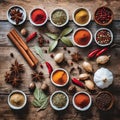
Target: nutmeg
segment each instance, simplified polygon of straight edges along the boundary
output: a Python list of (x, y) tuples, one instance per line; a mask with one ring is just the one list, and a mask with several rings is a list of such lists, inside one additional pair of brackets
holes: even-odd
[(49, 86), (45, 83), (44, 82), (41, 86), (41, 88), (43, 91), (47, 91)]
[(73, 93), (76, 92), (76, 87), (73, 85), (72, 85), (68, 87), (68, 91), (69, 93)]
[(27, 31), (24, 27), (23, 30), (22, 28), (20, 32), (22, 36), (26, 36), (27, 35)]
[(30, 82), (29, 88), (30, 92), (33, 92), (35, 90), (36, 86), (34, 82), (32, 82), (31, 84)]

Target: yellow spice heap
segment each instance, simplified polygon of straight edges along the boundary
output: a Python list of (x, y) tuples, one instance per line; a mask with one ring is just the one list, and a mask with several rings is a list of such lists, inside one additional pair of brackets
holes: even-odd
[(87, 11), (83, 9), (82, 9), (75, 14), (75, 18), (76, 22), (80, 24), (84, 24), (87, 23), (88, 19), (89, 19), (89, 15)]

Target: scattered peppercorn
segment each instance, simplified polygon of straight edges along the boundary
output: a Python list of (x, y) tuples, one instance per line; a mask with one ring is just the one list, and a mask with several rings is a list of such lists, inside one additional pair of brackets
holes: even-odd
[(71, 52), (69, 49), (68, 51), (69, 55)]
[(52, 54), (49, 56), (52, 58), (54, 58), (54, 55)]
[(10, 55), (13, 59), (14, 58), (14, 54), (12, 53), (10, 53)]
[(43, 65), (41, 64), (40, 65), (40, 66), (43, 70)]
[(44, 50), (45, 53), (47, 53), (47, 50)]
[(65, 45), (63, 48), (66, 52), (67, 48)]

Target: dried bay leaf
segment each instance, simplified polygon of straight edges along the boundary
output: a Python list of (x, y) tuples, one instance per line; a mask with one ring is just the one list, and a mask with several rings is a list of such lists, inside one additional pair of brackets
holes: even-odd
[(55, 40), (58, 38), (58, 35), (50, 33), (46, 33), (47, 36), (52, 39)]
[(61, 40), (64, 44), (70, 47), (73, 46), (73, 45), (69, 38), (67, 37), (62, 37)]
[(71, 33), (73, 29), (69, 27), (67, 28), (65, 28), (60, 35), (61, 37), (64, 36), (65, 36)]
[(52, 52), (56, 47), (58, 43), (58, 41), (54, 41), (50, 44), (49, 49), (49, 51)]

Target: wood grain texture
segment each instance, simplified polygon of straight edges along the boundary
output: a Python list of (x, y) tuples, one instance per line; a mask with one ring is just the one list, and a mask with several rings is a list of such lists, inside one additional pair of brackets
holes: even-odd
[(4, 20), (8, 19), (6, 17), (6, 13), (9, 7), (16, 4), (16, 5), (20, 5), (24, 7), (27, 12), (28, 15), (30, 11), (33, 8), (38, 7), (36, 6), (41, 7), (47, 10), (48, 14), (50, 14), (50, 13), (54, 8), (58, 7), (62, 7), (68, 10), (68, 11), (70, 15), (70, 19), (72, 19), (72, 14), (75, 9), (79, 7), (85, 7), (89, 9), (92, 15), (92, 20), (93, 18), (93, 16), (96, 9), (101, 6), (106, 6), (110, 7), (113, 11), (114, 15), (114, 19), (117, 20), (119, 20), (120, 18), (120, 12), (117, 11), (120, 11), (120, 6), (119, 4), (120, 0), (111, 0), (113, 1), (109, 0), (34, 0), (36, 1), (32, 0), (1, 0), (0, 3), (0, 7), (1, 13), (0, 20)]
[[(109, 50), (106, 54), (111, 56), (110, 62), (104, 66), (112, 71), (114, 76), (114, 82), (108, 89), (104, 89), (109, 91), (113, 94), (115, 99), (115, 103), (113, 107), (110, 111), (106, 112), (102, 112), (97, 109), (95, 105), (95, 98), (97, 94), (100, 90), (96, 87), (96, 91), (97, 92), (93, 93), (85, 89), (86, 90), (76, 87), (78, 92), (82, 90), (89, 92), (92, 97), (93, 101), (93, 105), (88, 111), (84, 112), (80, 112), (74, 109), (72, 103), (72, 99), (73, 95), (69, 94), (67, 90), (70, 84), (72, 84), (70, 79), (69, 85), (63, 88), (58, 88), (52, 85), (48, 76), (48, 72), (44, 62), (36, 55), (33, 47), (38, 44), (38, 37), (29, 43), (28, 44), (31, 50), (39, 60), (39, 64), (41, 63), (44, 66), (42, 70), (38, 64), (38, 66), (36, 70), (44, 72), (45, 78), (42, 82), (36, 82), (36, 86), (40, 88), (43, 82), (47, 83), (49, 86), (49, 91), (48, 95), (51, 95), (54, 91), (59, 90), (63, 90), (69, 95), (70, 101), (69, 107), (65, 111), (61, 112), (57, 112), (52, 109), (49, 105), (45, 111), (36, 112), (36, 108), (33, 107), (31, 103), (33, 99), (33, 95), (29, 91), (28, 87), (32, 80), (31, 75), (33, 71), (22, 56), (17, 49), (10, 40), (6, 36), (9, 31), (13, 28), (20, 32), (21, 28), (26, 28), (29, 33), (36, 31), (41, 34), (52, 43), (52, 40), (48, 38), (45, 34), (46, 32), (59, 33), (63, 28), (60, 29), (55, 27), (48, 21), (46, 25), (42, 27), (36, 27), (32, 26), (28, 20), (24, 24), (20, 26), (14, 26), (10, 24), (7, 20), (6, 16), (6, 12), (9, 7), (16, 4), (23, 6), (26, 10), (28, 14), (32, 8), (37, 6), (45, 8), (49, 14), (55, 7), (61, 7), (65, 8), (69, 11), (70, 19), (72, 14), (73, 10), (78, 7), (84, 6), (88, 8), (91, 12), (93, 18), (93, 14), (95, 9), (103, 5), (105, 5), (109, 7), (113, 10), (114, 14), (114, 20), (112, 24), (108, 26), (112, 31), (114, 35), (114, 43), (120, 44), (120, 6), (119, 4), (120, 0), (81, 0), (0, 0), (0, 8), (1, 12), (0, 19), (0, 120), (120, 120), (120, 61), (119, 63), (120, 57), (120, 47), (115, 47)], [(87, 55), (90, 51), (98, 47), (93, 39), (92, 43), (89, 47), (84, 49), (76, 47), (67, 47), (67, 51), (63, 50), (64, 45), (60, 42), (57, 48), (52, 53), (48, 53), (48, 52), (44, 54), (45, 59), (52, 65), (54, 69), (60, 67), (65, 68), (69, 73), (71, 77), (78, 77), (79, 73), (77, 67), (79, 66), (82, 70), (83, 74), (85, 72), (82, 67), (82, 61), (75, 63), (71, 67), (71, 54), (77, 51), (83, 56), (84, 60), (88, 60)], [(9, 84), (6, 83), (4, 79), (5, 72), (9, 71), (11, 64), (14, 63), (15, 59), (17, 59), (19, 63), (24, 64), (25, 72), (22, 76), (23, 82), (18, 88), (14, 88)], [(19, 111), (15, 111), (11, 110), (7, 103), (7, 98), (10, 92), (15, 89), (19, 89), (25, 92), (27, 96), (28, 102), (26, 106), (23, 110)], [(57, 53), (62, 51), (65, 55), (65, 60), (68, 61), (58, 65), (54, 61), (50, 56), (51, 54), (55, 55)], [(93, 21), (86, 27), (91, 30), (94, 36), (95, 31), (102, 27), (98, 25)], [(102, 66), (97, 65), (94, 58), (93, 60), (89, 60), (93, 66), (95, 71)], [(70, 20), (68, 26), (72, 27), (74, 31), (78, 27)], [(44, 44), (42, 48), (43, 52), (48, 49), (48, 44)], [(10, 57), (10, 53), (14, 53), (14, 58)], [(70, 73), (71, 68), (75, 68), (74, 72)], [(69, 37), (72, 38), (72, 34), (70, 34)], [(69, 50), (72, 53), (68, 53)]]

